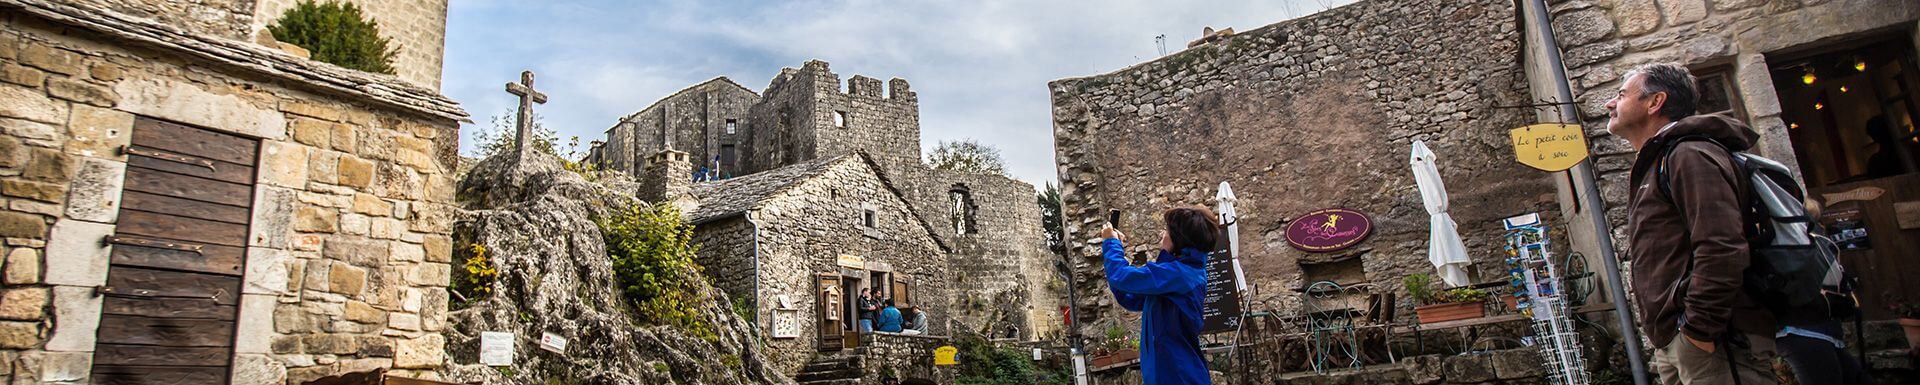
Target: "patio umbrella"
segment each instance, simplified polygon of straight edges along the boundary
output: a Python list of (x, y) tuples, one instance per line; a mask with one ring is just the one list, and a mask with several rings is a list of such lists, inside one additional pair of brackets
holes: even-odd
[(1217, 204), (1216, 211), (1226, 228), (1230, 254), (1234, 257), (1232, 262), (1237, 285), (1236, 290), (1246, 292), (1246, 285), (1239, 261), (1239, 247), (1237, 227), (1237, 215), (1234, 205), (1236, 199), (1228, 182), (1223, 181), (1220, 185), (1216, 196)]
[(1469, 283), (1464, 268), (1471, 263), (1457, 229), (1457, 225), (1448, 213), (1448, 197), (1438, 169), (1435, 154), (1421, 141), (1415, 141), (1412, 148), (1411, 167), (1427, 211), (1431, 217), (1429, 252), (1429, 260), (1439, 272), (1439, 276), (1450, 286), (1461, 286)]

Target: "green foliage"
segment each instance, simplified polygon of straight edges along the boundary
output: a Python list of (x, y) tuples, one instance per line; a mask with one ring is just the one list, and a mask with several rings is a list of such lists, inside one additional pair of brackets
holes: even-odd
[[(517, 133), (516, 110), (509, 109), (489, 118), (491, 123), (489, 127), (476, 127), (474, 134), (475, 145), (472, 153), (474, 157), (483, 159), (494, 155), (511, 153), (517, 150), (516, 137)], [(566, 154), (560, 154), (558, 145), (559, 140), (556, 132), (544, 126), (542, 115), (534, 113), (531, 131), (532, 149), (566, 159), (573, 159), (572, 149)]]
[(663, 362), (655, 362), (653, 366), (656, 372), (663, 373), (668, 373), (671, 371), (671, 367), (667, 363)]
[(272, 24), (267, 27), (276, 40), (302, 47), (310, 51), (312, 59), (362, 71), (390, 74), (396, 73), (391, 63), (398, 52), (389, 39), (380, 36), (378, 23), (366, 18), (359, 7), (352, 4), (333, 1), (318, 3), (311, 0), (303, 0), (288, 10)]
[(627, 299), (637, 308), (640, 321), (650, 324), (674, 326), (711, 341), (718, 337), (709, 321), (698, 313), (697, 288), (694, 284), (702, 275), (699, 266), (692, 261), (697, 248), (692, 242), (692, 225), (686, 222), (677, 208), (667, 203), (645, 206), (631, 206), (616, 209), (609, 217), (600, 219), (597, 224), (603, 235), (615, 276)]
[(1094, 355), (1101, 355), (1108, 354), (1128, 349), (1138, 349), (1138, 342), (1128, 330), (1117, 324), (1107, 326), (1103, 338), (1092, 347)]
[(1045, 236), (1045, 241), (1049, 249), (1057, 256), (1064, 256), (1067, 248), (1064, 230), (1064, 223), (1062, 213), (1062, 199), (1057, 187), (1049, 181), (1042, 192), (1036, 197), (1042, 216), (1042, 223)]
[(451, 289), (457, 297), (453, 307), (459, 309), (491, 296), (493, 284), (499, 273), (488, 253), (488, 249), (482, 245), (474, 243), (467, 247), (456, 249), (457, 258), (461, 261), (462, 268), (456, 271), (451, 283)]
[(1434, 284), (1433, 276), (1423, 273), (1414, 273), (1403, 278), (1403, 284), (1410, 297), (1418, 303), (1425, 304), (1433, 302), (1433, 292), (1432, 288)]
[(958, 352), (959, 372), (955, 383), (962, 385), (1023, 385), (1036, 383), (1037, 370), (1028, 353), (1017, 348), (1002, 348), (994, 346), (983, 337), (975, 334), (960, 334), (953, 339)]
[(1417, 273), (1403, 277), (1403, 284), (1411, 297), (1419, 304), (1430, 304), (1484, 302), (1490, 299), (1492, 295), (1484, 290), (1467, 287), (1459, 287), (1437, 291), (1433, 290), (1437, 284), (1432, 276), (1424, 273)]
[(1005, 163), (998, 149), (978, 142), (971, 139), (956, 141), (940, 141), (927, 156), (930, 167), (937, 169), (973, 173), (1005, 175)]
[(748, 322), (754, 322), (757, 318), (757, 310), (752, 302), (745, 298), (733, 298), (733, 309), (737, 316)]

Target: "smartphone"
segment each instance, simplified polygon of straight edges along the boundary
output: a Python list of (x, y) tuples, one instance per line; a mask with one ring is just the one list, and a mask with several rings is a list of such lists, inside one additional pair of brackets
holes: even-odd
[(1111, 209), (1108, 213), (1107, 220), (1109, 227), (1117, 229), (1119, 228), (1120, 215), (1120, 211), (1116, 209)]

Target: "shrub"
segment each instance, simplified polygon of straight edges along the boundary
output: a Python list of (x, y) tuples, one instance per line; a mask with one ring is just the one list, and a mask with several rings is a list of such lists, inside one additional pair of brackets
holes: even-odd
[(679, 210), (670, 204), (618, 207), (609, 217), (598, 220), (612, 265), (614, 275), (627, 299), (637, 308), (640, 321), (647, 324), (672, 326), (687, 330), (704, 339), (717, 339), (713, 326), (698, 313), (698, 291), (694, 283), (701, 278), (700, 268), (692, 261), (697, 248), (692, 242), (692, 225), (685, 222)]
[(303, 0), (288, 10), (267, 28), (277, 40), (299, 46), (310, 51), (312, 59), (362, 71), (393, 74), (392, 61), (398, 50), (390, 46), (390, 40), (380, 36), (378, 23), (364, 17), (359, 7), (349, 3), (345, 4), (334, 1), (319, 3), (309, 0)]
[(467, 305), (492, 296), (492, 286), (499, 273), (484, 246), (479, 244), (472, 244), (458, 251), (462, 269), (456, 273), (451, 289), (458, 297), (455, 303), (455, 308), (463, 308)]

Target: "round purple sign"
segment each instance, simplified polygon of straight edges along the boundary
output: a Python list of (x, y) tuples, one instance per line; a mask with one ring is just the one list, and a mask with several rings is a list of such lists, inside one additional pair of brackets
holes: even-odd
[(1288, 226), (1285, 233), (1286, 239), (1290, 245), (1297, 249), (1310, 252), (1329, 252), (1341, 250), (1356, 245), (1370, 235), (1372, 224), (1370, 218), (1356, 211), (1338, 208), (1329, 208), (1315, 211), (1295, 219)]

